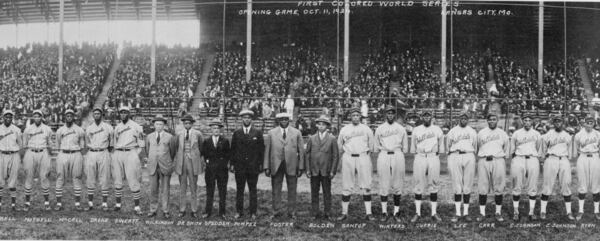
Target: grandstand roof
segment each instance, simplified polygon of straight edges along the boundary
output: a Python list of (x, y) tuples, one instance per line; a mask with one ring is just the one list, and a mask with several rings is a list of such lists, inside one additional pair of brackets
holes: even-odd
[[(152, 1), (148, 0), (64, 0), (64, 17), (65, 21), (119, 20), (151, 20)], [(59, 22), (59, 16), (60, 0), (0, 0), (0, 24), (16, 24), (40, 22)], [(157, 18), (163, 20), (198, 19), (199, 6), (207, 3), (207, 0), (157, 0)]]

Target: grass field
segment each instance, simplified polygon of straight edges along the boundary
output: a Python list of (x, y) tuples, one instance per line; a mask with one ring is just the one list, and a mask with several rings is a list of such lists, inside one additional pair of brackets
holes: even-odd
[[(207, 220), (186, 218), (180, 219), (176, 217), (166, 220), (160, 215), (156, 218), (137, 217), (133, 213), (132, 201), (128, 191), (125, 192), (124, 207), (119, 213), (96, 210), (88, 212), (78, 212), (73, 209), (73, 200), (69, 183), (63, 203), (65, 211), (42, 211), (43, 200), (40, 194), (33, 197), (33, 209), (26, 213), (8, 211), (9, 198), (6, 194), (0, 216), (0, 239), (143, 239), (186, 240), (199, 239), (253, 240), (257, 239), (278, 240), (395, 240), (403, 239), (420, 240), (600, 240), (600, 222), (594, 220), (591, 214), (593, 207), (591, 202), (586, 202), (586, 215), (582, 221), (578, 223), (567, 220), (562, 199), (554, 196), (548, 206), (548, 221), (514, 223), (510, 221), (495, 223), (491, 218), (482, 223), (477, 222), (452, 224), (448, 221), (454, 213), (450, 183), (443, 163), (439, 213), (444, 221), (437, 224), (426, 218), (416, 224), (409, 224), (408, 219), (414, 215), (413, 195), (407, 194), (402, 197), (401, 209), (402, 223), (389, 222), (387, 223), (364, 221), (364, 206), (358, 196), (353, 196), (350, 208), (350, 219), (342, 223), (313, 220), (309, 213), (310, 205), (310, 192), (308, 179), (304, 176), (299, 179), (298, 192), (298, 218), (294, 220), (270, 220), (271, 201), (270, 180), (262, 175), (259, 179), (259, 216), (257, 220), (234, 220), (235, 185), (233, 175), (230, 175), (227, 200), (227, 219), (213, 218)], [(333, 182), (333, 209), (336, 214), (341, 213), (340, 196), (341, 179), (338, 175)], [(176, 216), (178, 187), (176, 177), (172, 179), (170, 212)], [(142, 200), (142, 210), (148, 211), (148, 177), (144, 175), (144, 196)], [(512, 208), (509, 195), (505, 195), (505, 202), (502, 210), (507, 221), (512, 213)], [(205, 194), (204, 182), (202, 175), (199, 188), (200, 200), (200, 210), (204, 210)], [(473, 195), (469, 212), (473, 216), (478, 213), (477, 197)], [(373, 211), (376, 215), (380, 213), (379, 197), (373, 195)], [(405, 179), (406, 188), (411, 191), (413, 182), (410, 173)], [(527, 202), (522, 197), (521, 206), (521, 213), (526, 214)], [(492, 198), (488, 198), (488, 215), (493, 213)], [(427, 217), (430, 212), (429, 205), (425, 203), (422, 214)], [(22, 188), (19, 188), (19, 203), (23, 204)], [(577, 213), (577, 203), (574, 195), (573, 211)], [(95, 198), (96, 205), (101, 202), (98, 194)], [(575, 174), (573, 180), (573, 191), (577, 180)], [(377, 179), (375, 175), (373, 186), (377, 187)], [(539, 214), (539, 200), (535, 211)], [(114, 200), (111, 196), (109, 205), (113, 205)], [(293, 227), (287, 227), (288, 223), (293, 221)], [(507, 183), (507, 193), (512, 185)], [(214, 213), (218, 208), (216, 199)], [(391, 212), (392, 206), (391, 201), (388, 207)], [(54, 198), (51, 194), (51, 200), (54, 205)], [(35, 193), (39, 193), (38, 186)]]

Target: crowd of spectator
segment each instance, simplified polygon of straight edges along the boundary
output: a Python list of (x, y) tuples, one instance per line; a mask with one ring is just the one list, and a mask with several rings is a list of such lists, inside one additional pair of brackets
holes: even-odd
[(187, 110), (201, 77), (202, 68), (204, 61), (199, 49), (195, 48), (178, 46), (170, 48), (163, 46), (157, 47), (156, 62), (156, 79), (154, 84), (151, 83), (151, 65), (150, 46), (145, 45), (141, 46), (127, 46), (123, 49), (119, 67), (115, 74), (112, 85), (108, 93), (108, 98), (103, 107), (111, 113), (123, 105), (139, 112), (145, 108), (156, 108), (165, 107), (174, 110), (182, 109)]
[(83, 43), (78, 45), (64, 45), (64, 53), (63, 84), (59, 84), (58, 77), (58, 44), (29, 44), (20, 48), (8, 48), (0, 51), (0, 108), (5, 109), (9, 108), (15, 111), (18, 117), (30, 115), (34, 110), (41, 109), (48, 123), (58, 123), (63, 121), (63, 114), (66, 109), (74, 109), (80, 117), (85, 115), (93, 104), (100, 91), (115, 55), (116, 47), (111, 44), (103, 44), (99, 45)]

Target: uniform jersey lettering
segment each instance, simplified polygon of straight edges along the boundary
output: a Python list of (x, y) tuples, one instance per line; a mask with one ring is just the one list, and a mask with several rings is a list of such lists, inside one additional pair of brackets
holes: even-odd
[(123, 133), (132, 129), (128, 126), (124, 129), (119, 131), (118, 134), (119, 136)]
[(436, 138), (436, 134), (433, 132), (426, 132), (421, 135), (416, 137), (417, 143), (419, 143), (425, 140), (432, 138)]
[(0, 135), (0, 140), (1, 140), (8, 136), (12, 134), (14, 134), (14, 133), (11, 129), (9, 132), (3, 135)]

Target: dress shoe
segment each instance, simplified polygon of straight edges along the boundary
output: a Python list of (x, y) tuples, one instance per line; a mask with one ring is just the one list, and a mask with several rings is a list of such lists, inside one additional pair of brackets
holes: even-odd
[(122, 209), (121, 208), (120, 206), (115, 206), (113, 210), (113, 211), (118, 212)]
[(185, 217), (185, 211), (181, 211), (178, 213), (178, 217), (181, 218)]
[(143, 216), (145, 214), (140, 210), (142, 209), (137, 209), (139, 210), (134, 210), (135, 214), (139, 216)]
[(495, 216), (496, 221), (501, 222), (505, 221), (504, 220), (503, 216), (499, 213), (496, 213)]
[(575, 220), (575, 218), (572, 213), (568, 213), (567, 216), (569, 220)]
[(538, 218), (535, 214), (531, 214), (530, 216), (529, 214), (529, 221), (537, 221), (538, 219)]
[(56, 206), (55, 206), (54, 210), (57, 211), (59, 211), (63, 209), (62, 205), (58, 205)]
[(166, 212), (168, 213), (164, 213), (163, 215), (165, 219), (170, 219), (171, 217), (170, 213)]
[(24, 212), (28, 212), (30, 207), (31, 206), (27, 204), (26, 203), (23, 207), (22, 211)]
[(86, 206), (84, 209), (84, 211), (89, 211), (93, 210), (93, 206)]
[(109, 207), (108, 206), (104, 206), (103, 205), (102, 210), (106, 212), (109, 211)]
[(76, 211), (81, 211), (84, 209), (80, 206), (82, 205), (76, 205), (75, 208)]
[(370, 221), (374, 221), (377, 219), (371, 214), (367, 214), (365, 217), (366, 220)]
[(600, 220), (600, 213), (595, 213), (595, 216), (596, 220)]
[(51, 206), (49, 204), (45, 204), (44, 207), (44, 208), (46, 211), (50, 211), (51, 210)]
[(398, 214), (394, 215), (394, 217), (395, 221), (399, 223), (402, 222), (402, 219), (399, 214)]
[(459, 222), (458, 221), (460, 217), (461, 216), (456, 215), (452, 217), (450, 221), (453, 223)]
[(296, 219), (297, 217), (295, 213), (291, 213), (288, 215), (290, 219)]
[(193, 218), (198, 218), (197, 212), (193, 212), (189, 215)]
[(487, 218), (483, 215), (479, 214), (476, 218), (477, 223), (478, 222), (481, 222), (485, 220)]
[(256, 220), (257, 219), (257, 215), (255, 214), (251, 214), (251, 220)]
[(513, 215), (513, 221), (515, 221), (515, 222), (520, 220), (520, 216), (518, 212), (515, 212)]
[(234, 219), (239, 219), (243, 216), (239, 213), (236, 213), (234, 216)]
[(582, 219), (583, 215), (583, 213), (578, 213), (576, 217), (576, 220), (579, 221)]
[(437, 214), (436, 214), (432, 216), (432, 220), (436, 222), (440, 222), (442, 221), (441, 217)]
[(540, 219), (545, 220), (546, 218), (546, 213), (542, 212), (540, 214)]
[(148, 213), (147, 217), (154, 217), (158, 214), (155, 212), (152, 212)]
[(416, 214), (412, 217), (414, 218), (411, 218), (410, 222), (413, 223), (417, 222), (420, 217), (420, 215)]
[(380, 222), (387, 222), (389, 218), (388, 214), (386, 212), (384, 215), (383, 213), (380, 219)]
[(202, 218), (205, 219), (209, 218), (211, 215), (207, 213), (206, 213), (202, 215)]
[(346, 214), (342, 214), (342, 215), (336, 218), (336, 221), (343, 221), (347, 219), (348, 218)]

